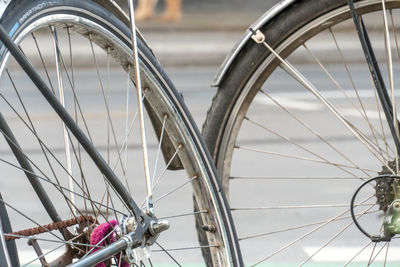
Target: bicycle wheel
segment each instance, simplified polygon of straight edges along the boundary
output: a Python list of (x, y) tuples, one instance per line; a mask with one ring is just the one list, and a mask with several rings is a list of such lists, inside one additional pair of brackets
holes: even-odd
[[(373, 82), (349, 8), (346, 1), (305, 1), (297, 2), (273, 19), (260, 30), (264, 35), (266, 44), (252, 42), (245, 47), (216, 93), (203, 128), (203, 135), (214, 159), (230, 204), (245, 264), (268, 266), (316, 265), (321, 264), (355, 264), (366, 265), (398, 262), (398, 241), (394, 238), (389, 242), (373, 242), (364, 236), (355, 225), (350, 215), (350, 202), (354, 193), (366, 179), (382, 175), (396, 174), (396, 148), (384, 112)], [(375, 1), (368, 0), (355, 2), (356, 13), (362, 17), (377, 58), (386, 87), (391, 93), (391, 85), (398, 86), (399, 41), (398, 22), (400, 1)], [(383, 218), (394, 198), (393, 182), (387, 180), (380, 180), (363, 187), (356, 199), (355, 218), (370, 234), (380, 235)], [(286, 62), (279, 59), (271, 50), (277, 52)], [(398, 105), (397, 91), (392, 101)], [(383, 13), (383, 3), (387, 9)]]
[[(1, 49), (1, 94), (3, 118), (1, 132), (4, 137), (1, 141), (1, 183), (0, 218), (12, 266), (66, 266), (118, 240), (118, 229), (125, 216), (132, 216), (126, 199), (122, 198), (120, 190), (115, 189), (98, 168), (83, 147), (71, 133), (31, 81), (6, 50)], [(96, 2), (71, 0), (55, 1), (36, 1), (12, 1), (2, 19), (2, 23), (50, 88), (118, 177), (136, 203), (143, 209), (147, 198), (139, 129), (137, 101), (131, 60), (130, 29)], [(162, 233), (152, 246), (150, 256), (143, 256), (135, 265), (148, 266), (191, 265), (226, 266), (238, 264), (234, 228), (211, 162), (196, 128), (180, 97), (146, 46), (139, 39), (138, 44), (144, 90), (143, 101), (146, 107), (145, 121), (155, 217), (169, 221), (170, 229)], [(105, 262), (106, 266), (123, 264), (119, 254)], [(9, 147), (22, 155), (25, 165), (20, 165)], [(37, 194), (39, 186), (32, 187), (30, 181), (40, 183), (44, 193)], [(7, 123), (14, 136), (4, 128)], [(7, 266), (2, 256), (0, 266)]]

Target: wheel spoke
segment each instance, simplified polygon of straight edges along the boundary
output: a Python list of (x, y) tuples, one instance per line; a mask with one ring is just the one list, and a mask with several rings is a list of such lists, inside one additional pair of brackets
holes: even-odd
[[(376, 59), (375, 53), (372, 47), (370, 39), (362, 17), (358, 15), (354, 7), (353, 0), (348, 0), (348, 3), (353, 20), (355, 26), (357, 31), (360, 42), (362, 46), (365, 57), (369, 66), (371, 76), (372, 76), (375, 88), (378, 92), (379, 98), (382, 106), (384, 110), (387, 122), (391, 131), (392, 136), (396, 147), (396, 152), (399, 153), (400, 144), (398, 131), (396, 131), (396, 127), (399, 128), (392, 123), (397, 116), (393, 117), (393, 107), (387, 92), (385, 84), (383, 80), (381, 71)], [(398, 124), (397, 118), (394, 124)], [(381, 11), (385, 13), (385, 10)]]
[(204, 211), (190, 212), (175, 215), (171, 215), (163, 217), (158, 218), (160, 219), (168, 219), (184, 217), (189, 216), (193, 216), (195, 215), (208, 213), (208, 211), (206, 210), (202, 210)]
[[(314, 53), (310, 50), (306, 44), (303, 44), (303, 45), (307, 52), (308, 52), (318, 65), (324, 72), (335, 85), (343, 94), (346, 99), (361, 116), (361, 117), (365, 119), (369, 127), (374, 140), (373, 141), (374, 145), (379, 149), (382, 158), (385, 160), (385, 156), (381, 153), (383, 152), (379, 145), (377, 138), (375, 134), (376, 131), (370, 121), (367, 114), (365, 109), (361, 102), (360, 97), (357, 90), (353, 87), (353, 88), (361, 106), (362, 110), (362, 111), (358, 108), (354, 102), (352, 101), (347, 93), (344, 89), (321, 62)], [(342, 57), (342, 61), (344, 62), (343, 59)]]
[(382, 251), (384, 248), (388, 246), (389, 242), (385, 242), (385, 243), (377, 252), (375, 256), (374, 257), (372, 252), (371, 257), (369, 264), (368, 262), (368, 266), (369, 266), (374, 262), (377, 257)]
[[(43, 142), (36, 133), (27, 123), (14, 108), (10, 105), (9, 105), (29, 130), (36, 138), (40, 144), (56, 161), (63, 171), (68, 174), (68, 171), (64, 166), (51, 151)], [(43, 175), (50, 181), (50, 178), (45, 175), (45, 174), (20, 148), (1, 130), (0, 131), (7, 140), (9, 142), (10, 142), (16, 146), (20, 153), (22, 153), (24, 156), (29, 162), (31, 164)], [(75, 184), (76, 185), (85, 193), (90, 197), (89, 191), (86, 192), (80, 185), (77, 181), (77, 179), (71, 176), (70, 176)], [(0, 92), (0, 96), (4, 99), (8, 105), (10, 103), (5, 99), (1, 93)], [(58, 184), (61, 184), (60, 183), (57, 178), (57, 176), (55, 176), (55, 180), (56, 179)], [(64, 198), (68, 198), (67, 197), (61, 190), (62, 195), (63, 194)], [(69, 189), (70, 193), (74, 191)], [(47, 155), (47, 152), (43, 154)], [(87, 190), (88, 190), (87, 184), (86, 186)], [(31, 173), (36, 176), (36, 174)], [(113, 190), (115, 191), (114, 187)]]
[(326, 177), (320, 176), (322, 177), (302, 176), (276, 176), (272, 177), (262, 176), (233, 176), (229, 179), (236, 180), (329, 180), (359, 180), (357, 179), (365, 180), (369, 178), (367, 177), (352, 177), (354, 176), (349, 177), (345, 177), (335, 176)]
[[(382, 10), (384, 21), (384, 33), (386, 55), (388, 67), (389, 84), (390, 86), (392, 97), (392, 109), (393, 115), (392, 113), (393, 123), (397, 139), (398, 141), (400, 138), (399, 125), (397, 115), (397, 109), (396, 105), (394, 88), (393, 67), (391, 47), (389, 31), (387, 15), (386, 11), (385, 0), (382, 0), (382, 4), (383, 12)], [(395, 157), (396, 161), (396, 174), (400, 173), (399, 172), (399, 155), (400, 151), (397, 151), (398, 147), (396, 145), (396, 152)]]
[[(135, 123), (138, 116), (138, 109), (137, 109), (131, 121), (128, 133), (128, 139), (131, 134)], [(124, 140), (119, 149), (119, 154), (122, 154), (124, 149), (128, 146), (127, 139), (126, 141), (124, 137)], [(115, 170), (117, 166), (121, 159), (120, 157), (117, 157), (116, 162), (112, 165), (110, 166), (113, 166), (113, 170)], [(107, 144), (107, 151), (109, 148), (109, 144)]]
[(180, 145), (176, 148), (176, 149), (174, 153), (171, 157), (171, 158), (164, 168), (160, 175), (157, 178), (153, 184), (152, 190), (154, 190), (156, 188), (160, 181), (164, 176), (169, 167), (172, 163), (174, 159), (175, 159), (179, 152), (182, 148), (184, 146)]
[[(53, 38), (55, 54), (55, 63), (56, 67), (59, 95), (61, 105), (65, 108), (64, 88), (61, 69), (59, 50), (57, 48), (58, 38), (57, 31), (53, 25), (51, 28)], [(70, 147), (71, 147), (69, 136), (66, 126), (64, 122), (62, 122), (63, 133), (64, 137), (64, 144), (66, 164), (68, 180), (69, 187), (70, 191), (74, 191), (73, 187), (72, 172), (72, 168)], [(75, 201), (74, 196), (71, 192), (70, 199), (73, 205), (75, 206)], [(75, 208), (72, 208), (72, 213), (74, 217), (76, 213)]]
[[(76, 104), (83, 122), (87, 134), (90, 141), (93, 143), (93, 142), (89, 128), (80, 103), (75, 89), (75, 79), (73, 71), (72, 74), (72, 78), (70, 74), (67, 67), (62, 53), (60, 48), (58, 44), (58, 40), (56, 39), (55, 45), (57, 53), (59, 56), (59, 60), (64, 71), (73, 94), (74, 100), (74, 104)], [(71, 68), (72, 70), (72, 45), (71, 43), (70, 54)], [(69, 33), (69, 37), (70, 39), (70, 35)], [(51, 27), (50, 30), (51, 32)]]
[(176, 248), (172, 248), (159, 250), (155, 250), (152, 252), (156, 252), (175, 251), (181, 251), (192, 250), (208, 248), (218, 247), (218, 245), (205, 245), (203, 246), (196, 246), (188, 247)]
[[(87, 244), (86, 243), (74, 242), (72, 241), (79, 238), (80, 236), (80, 235), (75, 237), (70, 240), (59, 240), (49, 239), (39, 238), (35, 237), (34, 239), (38, 241), (42, 241), (46, 242), (57, 243), (62, 244), (62, 246), (67, 245), (79, 246), (88, 247), (103, 248), (103, 246)], [(21, 239), (32, 239), (32, 237), (28, 236), (19, 235), (13, 234), (5, 234), (5, 236), (18, 238)]]
[(129, 127), (129, 109), (130, 91), (130, 87), (131, 79), (130, 77), (131, 67), (132, 66), (128, 65), (127, 76), (126, 96), (126, 109), (125, 132), (125, 149), (124, 166), (127, 166), (128, 150), (128, 145)]
[(390, 242), (387, 242), (386, 250), (384, 262), (384, 266), (386, 266), (388, 254), (390, 245)]
[(155, 161), (153, 174), (152, 179), (153, 190), (154, 190), (155, 184), (155, 179), (158, 163), (159, 158), (162, 146), (164, 136), (165, 126), (167, 118), (167, 116), (164, 116), (162, 124), (162, 127), (160, 137), (159, 145), (158, 147)]
[[(383, 127), (382, 119), (381, 114), (381, 110), (377, 104), (377, 110), (379, 114), (380, 123), (381, 127), (382, 133), (380, 134), (376, 131), (369, 119), (365, 107), (358, 91), (355, 84), (353, 76), (351, 75), (350, 68), (346, 62), (341, 48), (340, 47), (336, 37), (332, 29), (333, 28), (329, 28), (334, 43), (342, 62), (345, 69), (353, 90), (357, 97), (358, 102), (362, 110), (363, 117), (367, 120), (372, 134), (373, 134), (375, 139), (376, 139), (375, 135), (375, 131), (378, 134), (383, 141), (385, 145), (386, 151), (386, 155), (390, 156), (389, 155), (389, 147), (392, 152), (392, 150), (388, 145)], [(374, 94), (377, 101), (376, 91), (374, 91)]]
[(2, 199), (0, 199), (0, 203), (1, 202), (6, 206), (20, 215), (26, 219), (31, 222), (35, 225), (51, 235), (62, 242), (64, 242), (64, 240), (60, 237), (56, 235), (51, 231), (48, 229), (44, 227), (40, 224), (14, 207), (8, 203), (6, 202)]
[[(286, 206), (273, 206), (253, 207), (247, 207), (231, 208), (232, 211), (247, 211), (266, 210), (275, 210), (296, 209), (296, 210), (303, 209), (310, 209), (331, 208), (348, 207), (351, 205), (349, 204), (327, 204), (325, 205), (306, 205)], [(365, 206), (376, 205), (378, 204), (372, 203), (366, 203), (358, 206)]]
[(41, 61), (43, 67), (45, 71), (47, 79), (49, 83), (51, 90), (52, 88), (53, 93), (55, 93), (55, 91), (52, 82), (50, 78), (49, 73), (44, 60), (42, 55), (41, 50), (39, 47), (37, 39), (34, 33), (32, 31), (31, 35), (35, 43), (36, 48)]
[(110, 112), (109, 105), (107, 101), (107, 100), (103, 83), (101, 77), (96, 55), (95, 53), (91, 35), (89, 33), (89, 37), (90, 45), (92, 53), (92, 57), (94, 61), (98, 80), (105, 105), (106, 108), (107, 118), (110, 124), (115, 149), (118, 151), (118, 158), (121, 165), (121, 169), (125, 175), (126, 170), (123, 164), (123, 162), (121, 157), (121, 153), (119, 153), (118, 146), (119, 148), (114, 127)]
[(86, 254), (86, 255), (83, 256), (82, 259), (86, 257), (92, 253), (94, 249), (98, 246), (105, 240), (110, 236), (114, 234), (120, 227), (120, 225), (118, 225), (115, 227), (113, 227), (110, 223), (110, 227), (113, 229), (108, 233), (101, 239), (95, 244), (94, 245)]
[(376, 153), (379, 152), (375, 146), (370, 142), (368, 138), (355, 128), (356, 127), (346, 119), (339, 112), (312, 84), (292, 65), (286, 60), (281, 57), (267, 42), (263, 41), (262, 43), (281, 63), (284, 70), (309, 91), (326, 106), (327, 109), (331, 111), (334, 115), (354, 136), (358, 140), (363, 144), (365, 148), (369, 150), (382, 164), (386, 164), (383, 160), (378, 157)]
[(60, 245), (56, 247), (55, 248), (50, 250), (51, 251), (46, 252), (32, 260), (29, 261), (25, 264), (22, 266), (24, 267), (28, 266), (36, 261), (41, 259), (57, 250), (65, 246), (65, 244), (61, 244), (63, 245)]
[[(57, 183), (53, 182), (47, 177), (42, 177), (34, 173), (20, 167), (5, 160), (1, 159), (0, 160), (0, 161), (8, 165), (27, 173), (34, 175), (39, 179), (53, 186), (63, 194), (64, 198), (70, 206), (71, 204), (68, 199), (63, 192), (64, 191), (65, 191), (83, 199), (90, 201), (92, 205), (94, 205), (98, 211), (99, 209), (101, 207), (106, 207), (110, 209), (111, 209), (111, 208), (99, 202), (95, 201), (89, 196), (87, 192), (82, 189), (83, 195), (78, 193), (75, 191), (71, 191), (66, 187), (62, 186)], [(124, 213), (120, 211), (113, 209), (112, 209), (115, 212), (117, 212), (124, 216)], [(96, 206), (97, 204), (99, 207)], [(95, 213), (94, 210), (93, 213)]]
[(299, 156), (286, 154), (277, 152), (258, 149), (242, 146), (235, 146), (236, 149), (238, 149), (265, 154), (282, 157), (287, 158), (295, 159), (305, 161), (316, 163), (319, 163), (329, 165), (337, 166), (351, 169), (355, 169), (360, 170), (364, 172), (377, 172), (379, 171), (375, 170), (363, 168), (351, 166), (339, 163), (337, 163), (321, 160), (315, 159)]
[[(239, 240), (240, 241), (256, 238), (272, 235), (301, 229), (323, 224), (327, 222), (327, 221), (334, 222), (341, 221), (346, 219), (350, 219), (353, 217), (349, 216), (345, 216), (332, 220), (325, 220), (297, 226), (282, 229), (271, 231), (264, 233), (257, 234), (240, 237)], [(368, 212), (364, 214), (376, 213), (376, 211), (372, 211), (374, 212)], [(355, 215), (359, 217), (359, 214)]]
[(199, 178), (196, 176), (192, 178), (191, 178), (187, 181), (173, 189), (159, 197), (160, 198), (155, 199), (153, 203), (157, 203), (159, 201), (172, 194), (176, 192), (180, 189), (184, 187), (185, 185), (189, 184), (195, 180)]
[[(277, 100), (273, 98), (263, 90), (260, 90), (261, 93), (274, 102), (279, 108), (283, 110), (287, 113), (304, 127), (320, 140), (326, 144), (337, 153), (342, 157), (347, 160), (347, 157), (318, 133), (315, 131), (291, 112), (280, 104)], [(390, 170), (391, 169), (387, 164), (387, 163), (381, 160), (374, 152), (367, 148), (375, 157), (377, 159)], [(368, 175), (369, 176), (370, 175), (364, 172), (364, 174)]]
[[(350, 209), (348, 209), (344, 211), (328, 220), (324, 223), (313, 229), (304, 234), (298, 238), (292, 241), (286, 245), (280, 248), (274, 252), (270, 254), (261, 260), (251, 266), (256, 266), (266, 261), (274, 256), (279, 253), (283, 251), (297, 243), (307, 237), (319, 230), (323, 228), (325, 226), (341, 217), (350, 211)], [(362, 204), (374, 197), (370, 196), (357, 204), (358, 205)]]
[[(48, 161), (47, 152), (51, 153), (50, 154), (56, 161), (65, 173), (69, 174), (68, 170), (64, 166), (51, 151), (42, 141), (37, 134), (33, 127), (33, 122), (31, 127), (28, 124), (14, 108), (10, 104), (4, 97), (0, 92), (0, 95), (3, 99), (20, 119), (35, 137), (38, 141)], [(22, 150), (18, 148), (19, 150), (32, 165), (41, 173), (46, 177), (46, 180), (50, 182), (50, 178), (44, 174), (44, 172), (25, 154)], [(79, 184), (75, 178), (70, 175), (68, 176), (72, 178), (72, 180), (88, 197), (90, 200), (90, 194), (88, 190), (88, 186), (83, 178), (84, 184), (87, 190), (86, 192)], [(71, 203), (68, 200), (67, 202), (72, 212), (74, 206), (76, 210), (75, 203)], [(60, 192), (66, 200), (67, 200), (67, 196), (64, 194), (63, 190), (65, 191), (67, 188), (63, 188)], [(54, 177), (56, 180), (58, 185), (60, 186), (60, 183), (56, 175), (54, 173)], [(74, 190), (67, 190), (70, 194), (74, 194)], [(3, 132), (2, 132), (8, 141), (14, 143), (9, 138), (5, 136)], [(75, 156), (77, 155), (75, 151), (74, 146), (72, 146)], [(93, 204), (92, 203), (93, 213), (97, 213), (94, 210)], [(37, 174), (31, 173), (33, 175), (37, 178)], [(53, 170), (50, 163), (49, 164), (51, 169)], [(82, 175), (84, 173), (81, 171)], [(25, 173), (30, 173), (28, 170), (28, 172)]]
[(348, 261), (342, 266), (346, 266), (353, 262), (353, 260), (357, 258), (363, 251), (373, 243), (372, 240), (370, 241), (362, 248)]
[[(328, 159), (324, 158), (323, 156), (319, 155), (318, 154), (288, 138), (281, 135), (270, 129), (265, 126), (261, 125), (261, 124), (256, 122), (253, 120), (246, 117), (245, 116), (245, 120), (247, 120), (253, 124), (275, 135), (289, 143), (294, 145), (304, 151), (320, 159), (320, 160), (328, 163), (329, 162)], [(330, 163), (331, 164), (343, 171), (346, 172), (348, 171), (341, 166), (340, 166)], [(354, 167), (358, 167), (357, 166), (353, 161), (349, 160), (349, 161)]]
[(157, 246), (159, 246), (161, 250), (167, 254), (169, 258), (171, 258), (174, 262), (175, 264), (176, 262), (177, 266), (181, 266), (179, 267), (183, 266), (177, 261), (177, 259), (170, 254), (169, 251), (168, 251), (162, 246), (157, 242), (156, 241)]
[[(303, 265), (308, 262), (316, 255), (319, 253), (331, 243), (340, 235), (347, 229), (354, 224), (354, 221), (352, 221), (349, 223), (339, 231), (323, 245), (316, 251), (300, 264), (301, 265)], [(373, 204), (357, 217), (356, 219), (358, 219), (360, 218), (373, 208), (376, 204)]]
[[(51, 164), (46, 150), (43, 143), (42, 142), (38, 136), (32, 120), (28, 112), (19, 92), (13, 79), (11, 75), (7, 69), (6, 68), (6, 72), (9, 79), (21, 105), (24, 111), (24, 113), (27, 118), (29, 122), (30, 127), (29, 128), (28, 124), (22, 117), (12, 106), (7, 100), (1, 92), (0, 96), (7, 104), (13, 111), (23, 122), (31, 131), (35, 136), (40, 146), (41, 151), (42, 151), (48, 165), (51, 170), (52, 174), (58, 185), (60, 185), (59, 179), (58, 178)], [(72, 214), (74, 214), (73, 209), (74, 211), (73, 206), (72, 208), (68, 202), (68, 204)], [(62, 192), (64, 199), (68, 197)], [(51, 156), (55, 157), (54, 154), (53, 154), (49, 151), (51, 155)]]

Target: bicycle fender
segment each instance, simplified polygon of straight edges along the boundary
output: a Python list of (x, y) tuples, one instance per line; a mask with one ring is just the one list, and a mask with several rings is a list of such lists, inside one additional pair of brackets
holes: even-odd
[(226, 76), (229, 70), (234, 63), (241, 51), (243, 50), (247, 43), (251, 42), (251, 36), (253, 35), (252, 31), (256, 31), (261, 28), (276, 16), (285, 10), (298, 0), (283, 0), (277, 4), (265, 13), (248, 28), (245, 33), (233, 47), (231, 51), (225, 59), (218, 71), (216, 75), (212, 84), (213, 87), (218, 87), (222, 83)]
[[(115, 0), (93, 0), (93, 2), (95, 2), (103, 7), (109, 11), (126, 25), (130, 28), (130, 20), (128, 14), (126, 14), (124, 10), (118, 5)], [(137, 36), (146, 46), (151, 52), (154, 57), (154, 53), (148, 45), (141, 32), (137, 29), (136, 28)], [(1, 10), (1, 5), (0, 7), (0, 12)], [(7, 0), (10, 1), (12, 0)]]

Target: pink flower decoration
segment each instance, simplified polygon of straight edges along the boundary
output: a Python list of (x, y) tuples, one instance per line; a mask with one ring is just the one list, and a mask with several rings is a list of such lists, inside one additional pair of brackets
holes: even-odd
[[(116, 241), (116, 234), (114, 233), (110, 234), (118, 224), (116, 220), (111, 220), (111, 221), (101, 224), (94, 229), (91, 235), (90, 240), (90, 244), (93, 245), (100, 246), (93, 249), (91, 253), (93, 253), (101, 249), (101, 247), (104, 247), (113, 243)], [(120, 258), (120, 254), (116, 255), (115, 256), (118, 266), (125, 267), (130, 267), (129, 263), (128, 263), (123, 260), (122, 261), (120, 266), (119, 264)], [(106, 267), (105, 263), (103, 262), (98, 264), (94, 267)], [(110, 235), (106, 238), (104, 238), (108, 235)]]

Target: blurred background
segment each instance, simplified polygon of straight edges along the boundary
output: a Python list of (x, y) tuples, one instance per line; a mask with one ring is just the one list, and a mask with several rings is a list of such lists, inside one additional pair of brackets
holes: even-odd
[[(211, 86), (213, 79), (224, 59), (249, 26), (278, 2), (277, 0), (182, 0), (182, 17), (179, 21), (169, 22), (162, 21), (160, 16), (165, 8), (165, 1), (159, 0), (155, 8), (155, 15), (150, 19), (138, 22), (138, 27), (173, 82), (182, 95), (199, 128), (203, 124), (212, 99), (217, 89)], [(254, 191), (263, 205), (269, 204), (271, 195), (279, 208), (286, 204), (288, 200), (295, 200), (289, 204), (303, 204), (311, 208), (302, 212), (297, 210), (287, 214), (293, 217), (278, 217), (272, 222), (270, 213), (253, 213), (244, 217), (235, 214), (238, 232), (242, 236), (278, 229), (283, 225), (291, 226), (292, 218), (300, 225), (314, 225), (333, 216), (321, 211), (321, 206), (316, 210), (314, 205), (324, 203), (333, 204), (329, 213), (347, 206), (350, 198), (359, 184), (359, 180), (351, 180), (348, 186), (343, 185), (344, 176), (330, 184), (315, 183), (313, 179), (319, 175), (336, 178), (336, 161), (343, 165), (343, 159), (337, 160), (331, 151), (322, 146), (320, 140), (307, 133), (302, 136), (302, 127), (296, 128), (293, 122), (281, 123), (287, 119), (285, 112), (278, 109), (264, 96), (256, 99), (253, 111), (256, 118), (272, 124), (276, 132), (284, 133), (303, 146), (312, 148), (316, 155), (331, 157), (332, 172), (323, 163), (316, 167), (294, 161), (284, 161), (280, 158), (265, 159), (257, 154), (245, 154), (233, 164), (235, 173), (243, 176), (266, 170), (268, 175), (288, 176), (306, 174), (302, 177), (312, 176), (310, 183), (280, 181), (272, 186), (263, 187), (258, 183), (236, 184), (237, 193), (231, 190), (231, 196), (241, 196), (236, 202), (242, 205), (247, 200), (256, 199)], [(382, 163), (378, 162), (364, 149), (342, 125), (327, 124), (326, 122), (335, 121), (325, 107), (287, 74), (278, 69), (265, 86), (283, 105), (303, 116), (306, 121), (317, 126), (338, 147), (342, 149), (361, 166), (373, 167), (373, 177), (382, 167)], [(346, 118), (353, 122), (363, 121), (363, 116), (353, 102), (359, 98), (354, 93), (347, 74), (337, 53), (337, 48), (324, 32), (307, 44), (333, 75), (327, 77), (325, 70), (319, 66), (302, 46), (288, 59), (338, 107)], [(372, 110), (371, 116), (378, 125), (380, 115), (374, 110), (376, 105), (368, 69), (365, 63), (359, 60), (365, 58), (358, 44), (352, 21), (334, 27), (335, 32), (347, 62), (351, 67), (357, 85), (360, 89), (361, 95)], [(91, 115), (92, 123), (99, 129), (107, 129), (98, 122), (106, 122), (106, 113), (100, 113), (97, 98), (102, 98), (98, 91), (96, 68), (83, 56), (92, 55), (86, 40), (76, 40), (77, 73), (82, 84), (93, 85), (93, 90), (84, 95), (83, 103)], [(318, 260), (324, 264), (312, 266), (326, 266), (326, 262), (345, 262), (360, 250), (359, 246), (366, 242), (357, 229), (351, 228), (350, 234), (345, 237)], [(271, 147), (284, 154), (292, 152), (290, 145), (273, 135), (265, 137), (265, 130), (248, 127), (244, 129), (239, 137), (240, 144), (267, 149)], [(370, 14), (368, 24), (378, 60), (385, 59), (385, 44), (382, 35), (382, 14)], [(328, 231), (321, 236), (312, 236), (310, 244), (318, 244), (314, 246), (298, 246), (295, 254), (290, 252), (278, 257), (278, 261), (303, 259), (313, 254), (321, 240), (329, 239), (334, 231)], [(260, 259), (259, 252), (253, 248), (262, 248), (267, 244), (272, 244), (268, 249), (278, 248), (294, 239), (289, 233), (285, 238), (258, 239), (243, 249), (246, 254)], [(112, 69), (111, 87), (119, 88), (119, 98), (113, 99), (117, 117), (124, 114), (125, 84), (124, 76)], [(30, 87), (22, 84), (32, 106), (38, 110), (44, 130), (53, 129), (49, 123), (56, 123), (55, 116), (49, 117)], [(36, 55), (34, 40), (28, 39), (22, 47), (27, 55)], [(43, 44), (43, 53), (52, 58), (54, 51), (51, 41)], [(156, 137), (149, 142), (150, 153), (157, 153)], [(107, 73), (105, 57), (99, 59), (102, 73)], [(62, 142), (48, 138), (55, 143), (62, 158)], [(128, 0), (115, 0), (126, 10)], [(371, 245), (361, 260), (369, 260)], [(308, 157), (307, 153), (295, 150), (293, 154)], [(66, 45), (62, 50), (68, 51), (66, 36), (60, 35)], [(129, 151), (138, 148), (137, 144), (129, 145)], [(266, 224), (259, 223), (256, 228), (251, 223), (256, 220)], [(15, 182), (15, 190), (9, 192), (14, 195), (19, 185)], [(57, 79), (54, 68), (52, 72), (53, 81)], [(15, 121), (15, 115), (9, 112), (8, 116)], [(51, 38), (47, 32), (40, 38)], [(23, 76), (21, 72), (16, 74), (16, 80)], [(396, 47), (398, 42), (394, 39), (391, 46)], [(2, 150), (5, 155), (10, 156), (9, 150)], [(392, 253), (400, 262), (399, 253)], [(395, 251), (400, 251), (400, 245), (396, 244)], [(40, 149), (32, 152), (40, 155)], [(302, 229), (295, 234), (303, 235)], [(184, 203), (178, 198), (175, 203)], [(354, 31), (349, 34), (350, 25)], [(384, 68), (385, 80), (388, 75)], [(15, 102), (19, 99), (12, 95)], [(9, 84), (9, 91), (14, 89)], [(338, 89), (343, 89), (343, 96)], [(142, 183), (138, 188), (145, 188)], [(287, 192), (287, 199), (282, 192)], [(400, 83), (397, 76), (396, 85)], [(374, 128), (381, 129), (380, 124)]]

